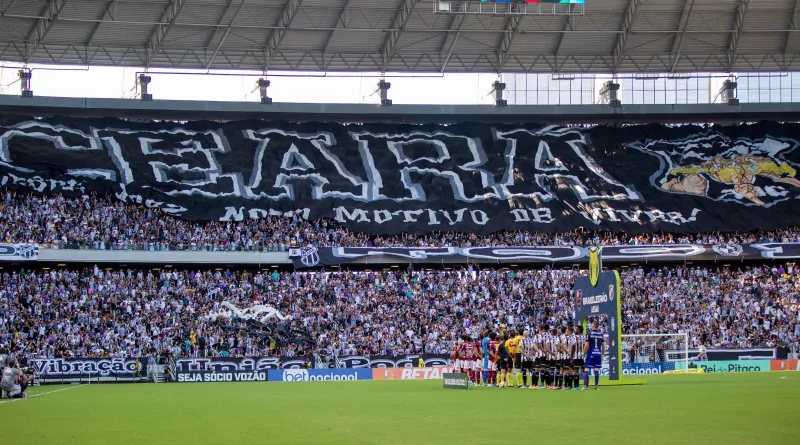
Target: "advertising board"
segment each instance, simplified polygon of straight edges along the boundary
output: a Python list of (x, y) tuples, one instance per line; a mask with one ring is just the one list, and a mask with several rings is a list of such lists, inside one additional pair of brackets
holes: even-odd
[(236, 372), (214, 371), (196, 371), (192, 372), (178, 372), (176, 378), (178, 383), (185, 382), (249, 382), (258, 381), (263, 382), (268, 381), (268, 374), (266, 371), (256, 372)]
[(273, 370), (267, 371), (269, 381), (278, 382), (278, 381), (289, 382), (322, 381), (348, 381), (369, 380), (373, 380), (373, 373), (372, 369), (365, 368), (353, 369), (343, 369), (333, 368), (331, 369), (295, 369)]
[[(693, 361), (689, 362), (689, 369), (703, 369), (705, 373), (736, 372), (768, 372), (771, 368), (771, 361), (767, 360), (740, 360), (738, 361)], [(675, 362), (675, 370), (686, 370), (685, 362)]]
[(770, 363), (770, 371), (796, 371), (800, 370), (800, 361), (796, 360), (771, 360)]
[(448, 366), (442, 367), (430, 367), (414, 368), (410, 367), (398, 368), (381, 368), (373, 369), (373, 380), (417, 380), (442, 379), (444, 373), (452, 373), (453, 368)]
[(443, 373), (443, 387), (449, 389), (469, 389), (469, 382), (468, 375), (464, 373)]

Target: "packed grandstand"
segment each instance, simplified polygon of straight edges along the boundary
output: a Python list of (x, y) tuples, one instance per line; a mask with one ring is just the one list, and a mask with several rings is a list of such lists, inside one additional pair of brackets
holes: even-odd
[[(87, 268), (72, 270), (4, 270), (0, 276), (0, 323), (6, 327), (0, 334), (0, 343), (9, 343), (18, 354), (33, 357), (120, 357), (143, 356), (166, 350), (178, 357), (246, 357), (269, 356), (441, 354), (450, 352), (458, 336), (466, 333), (474, 337), (484, 330), (502, 326), (571, 325), (574, 308), (569, 293), (578, 270), (515, 270), (483, 269), (470, 266), (456, 270), (412, 270), (317, 272), (277, 272), (221, 270), (152, 270)], [(691, 347), (739, 348), (752, 347), (799, 347), (800, 334), (800, 269), (793, 264), (774, 264), (767, 266), (689, 266), (623, 270), (622, 313), (623, 333), (687, 332)], [(313, 342), (277, 342), (273, 336), (263, 336), (229, 318), (208, 317), (223, 310), (223, 301), (242, 309), (261, 304), (272, 306), (297, 329), (310, 333)]]

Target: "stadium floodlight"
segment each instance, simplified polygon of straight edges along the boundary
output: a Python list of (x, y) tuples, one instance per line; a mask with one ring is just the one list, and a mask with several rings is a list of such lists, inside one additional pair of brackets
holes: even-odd
[(141, 93), (140, 98), (143, 101), (152, 101), (153, 97), (151, 96), (153, 95), (148, 93), (148, 86), (151, 81), (151, 77), (146, 74), (148, 73), (140, 73), (138, 76), (138, 81), (140, 88)]
[(272, 104), (272, 98), (268, 97), (267, 88), (270, 86), (271, 82), (265, 78), (258, 78), (257, 84), (260, 94), (260, 100), (262, 104)]
[(392, 106), (392, 100), (388, 99), (388, 91), (391, 87), (391, 83), (387, 82), (381, 78), (377, 85), (380, 92), (380, 104), (383, 106)]
[(600, 98), (600, 102), (609, 104), (613, 108), (617, 108), (621, 107), (621, 102), (619, 99), (619, 93), (620, 85), (614, 81), (605, 81), (599, 92)]
[(739, 105), (739, 101), (737, 95), (737, 89), (738, 85), (736, 81), (730, 79), (726, 79), (723, 83), (719, 91), (719, 94), (723, 102), (729, 105)]
[(506, 87), (506, 84), (499, 81), (494, 81), (493, 86), (492, 92), (493, 92), (495, 96), (495, 105), (499, 107), (503, 107), (507, 106), (507, 101), (503, 97), (503, 93)]
[(18, 71), (20, 82), (20, 97), (33, 97), (33, 92), (31, 89), (31, 85), (32, 73), (30, 69), (24, 68)]

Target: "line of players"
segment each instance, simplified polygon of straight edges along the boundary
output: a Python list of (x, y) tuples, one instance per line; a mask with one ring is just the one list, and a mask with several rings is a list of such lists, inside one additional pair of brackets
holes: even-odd
[[(568, 390), (588, 389), (590, 369), (594, 371), (594, 383), (597, 390), (604, 349), (602, 332), (598, 330), (598, 324), (594, 322), (588, 335), (583, 335), (583, 329), (580, 325), (573, 328), (550, 329), (547, 325), (538, 326), (536, 334), (530, 335), (529, 330), (517, 331), (511, 329), (505, 332), (502, 327), (500, 333), (484, 331), (480, 345), (467, 335), (463, 336), (451, 355), (454, 365), (454, 372), (462, 372), (468, 374), (471, 383), (485, 386), (512, 387), (538, 389)], [(580, 388), (581, 372), (582, 368), (584, 385)]]

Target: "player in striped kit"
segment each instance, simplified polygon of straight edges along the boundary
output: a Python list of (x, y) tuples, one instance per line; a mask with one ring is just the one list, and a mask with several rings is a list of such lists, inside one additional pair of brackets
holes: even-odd
[(534, 350), (533, 355), (533, 362), (532, 377), (530, 389), (535, 390), (539, 389), (539, 383), (542, 376), (542, 363), (544, 355), (543, 350), (543, 337), (542, 332), (544, 326), (540, 325), (536, 327), (536, 333), (531, 338)]
[(548, 337), (549, 363), (548, 363), (550, 375), (548, 381), (548, 389), (554, 390), (558, 389), (556, 385), (558, 377), (558, 371), (560, 363), (560, 337), (556, 328), (552, 328)]
[(572, 389), (572, 383), (574, 379), (574, 374), (572, 369), (573, 349), (575, 339), (571, 328), (565, 326), (562, 330), (562, 348), (564, 352), (564, 358), (562, 362), (562, 367), (563, 381), (562, 388), (567, 390)]
[(544, 389), (547, 387), (550, 380), (550, 327), (546, 325), (539, 326), (538, 344), (539, 342), (539, 389)]
[(528, 374), (531, 378), (531, 385), (533, 385), (533, 367), (535, 350), (535, 339), (531, 336), (529, 331), (525, 330), (523, 333), (523, 338), (521, 342), (521, 351), (522, 359), (521, 363), (522, 385), (520, 388), (528, 388)]
[(574, 386), (575, 384), (575, 389), (580, 389), (581, 384), (580, 383), (585, 362), (585, 354), (583, 346), (586, 341), (586, 337), (583, 333), (583, 326), (576, 326), (575, 329), (576, 344), (575, 351), (575, 358), (572, 363), (573, 369), (576, 372)]
[(561, 327), (558, 337), (558, 357), (557, 361), (558, 375), (556, 382), (556, 389), (563, 389), (567, 380), (567, 376), (569, 368), (568, 360), (568, 346), (567, 327)]
[(579, 378), (580, 374), (579, 366), (577, 364), (579, 352), (581, 349), (582, 341), (581, 336), (577, 331), (581, 328), (577, 326), (574, 330), (570, 328), (569, 345), (569, 349), (570, 355), (569, 360), (569, 364), (571, 372), (571, 376), (570, 381), (567, 387), (576, 390), (580, 388)]

